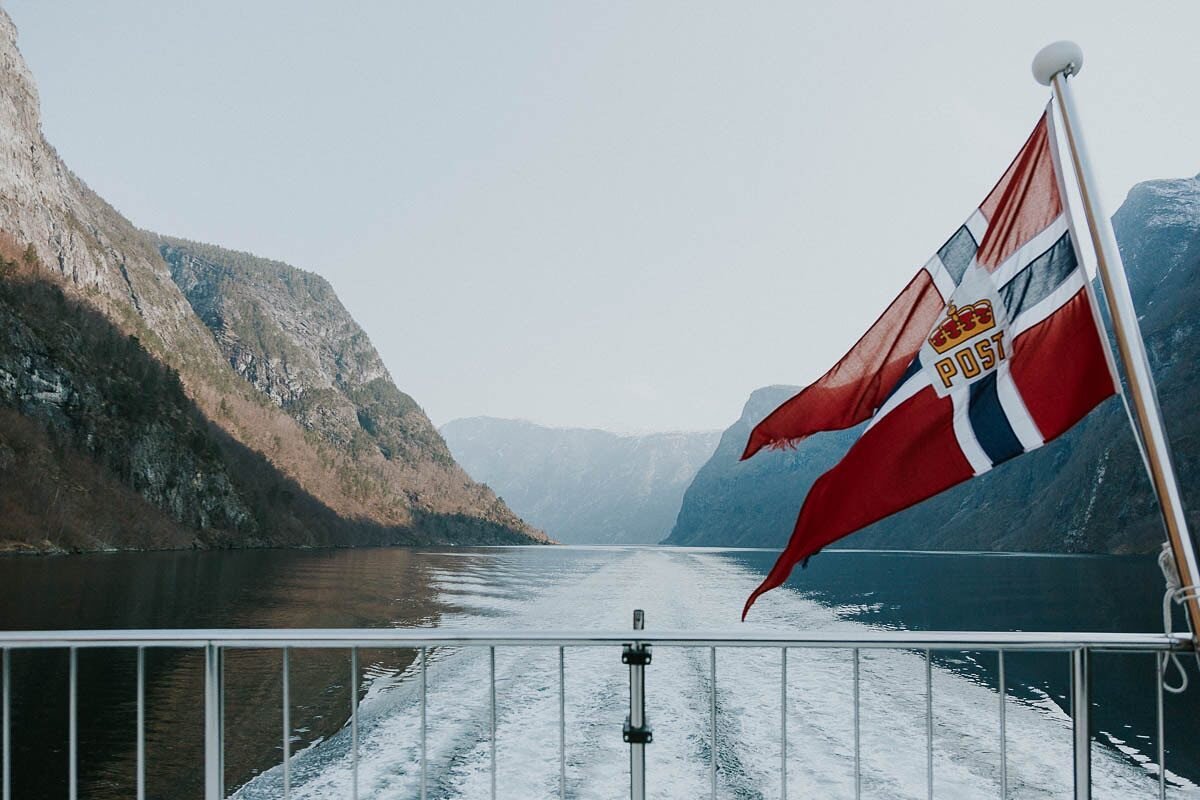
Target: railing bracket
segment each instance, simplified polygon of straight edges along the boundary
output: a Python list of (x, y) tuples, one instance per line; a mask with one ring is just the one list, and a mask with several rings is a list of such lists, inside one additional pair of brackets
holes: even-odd
[(624, 742), (632, 744), (650, 744), (653, 740), (653, 731), (647, 720), (642, 726), (633, 727), (627, 717), (623, 727), (623, 738)]
[(628, 665), (645, 666), (650, 664), (652, 659), (651, 649), (649, 645), (638, 644), (634, 645), (629, 644), (625, 644), (622, 653), (622, 663)]

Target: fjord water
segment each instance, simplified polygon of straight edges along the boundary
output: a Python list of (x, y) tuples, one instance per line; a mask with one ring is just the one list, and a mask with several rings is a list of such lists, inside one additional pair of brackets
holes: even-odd
[[(745, 626), (737, 621), (743, 599), (773, 562), (774, 553), (704, 549), (558, 548), (185, 552), (0, 559), (0, 626), (6, 629), (413, 626), (553, 630), (626, 629), (634, 607), (646, 608), (648, 629), (759, 631), (845, 630), (849, 636), (868, 627), (927, 629), (1148, 631), (1160, 628), (1161, 577), (1150, 557), (826, 552), (757, 604)], [(853, 797), (852, 659), (848, 651), (789, 651), (789, 797)], [(937, 797), (998, 797), (1000, 770), (997, 658), (989, 653), (939, 653), (934, 668), (934, 768)], [(717, 665), (717, 762), (721, 797), (779, 797), (780, 651), (720, 650)], [(925, 668), (920, 653), (861, 652), (863, 797), (925, 797)], [(437, 798), (489, 796), (488, 653), (465, 648), (433, 650), (428, 671), (428, 796)], [(556, 650), (500, 649), (497, 653), (499, 796), (552, 798), (558, 791), (558, 679)], [(656, 739), (647, 751), (650, 795), (664, 798), (708, 796), (710, 754), (708, 652), (659, 648), (647, 672), (648, 708)], [(1006, 658), (1010, 797), (1066, 797), (1071, 793), (1067, 655), (1015, 655)], [(619, 731), (627, 706), (627, 673), (616, 650), (593, 648), (566, 651), (567, 796), (618, 799), (627, 793), (628, 756)], [(1096, 798), (1157, 797), (1153, 656), (1097, 655), (1093, 660)], [(346, 651), (296, 650), (291, 655), (292, 797), (346, 798), (349, 784), (349, 671)], [(418, 684), (413, 652), (362, 651), (360, 795), (379, 798), (418, 798), (420, 737)], [(280, 653), (245, 650), (226, 656), (226, 777), (231, 794), (247, 800), (282, 796)], [(133, 654), (80, 650), (80, 797), (131, 797), (135, 755)], [(147, 657), (148, 797), (200, 797), (202, 662), (193, 651), (150, 651)], [(67, 768), (67, 655), (54, 651), (14, 653), (14, 797), (64, 797)], [(1170, 796), (1189, 796), (1200, 779), (1200, 686), (1179, 697), (1167, 696), (1167, 743)]]

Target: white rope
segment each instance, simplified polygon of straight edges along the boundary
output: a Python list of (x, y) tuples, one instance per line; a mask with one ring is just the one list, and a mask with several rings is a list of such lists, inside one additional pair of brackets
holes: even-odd
[[(1168, 636), (1172, 634), (1172, 604), (1181, 605), (1192, 599), (1200, 597), (1200, 587), (1192, 586), (1182, 587), (1173, 552), (1169, 543), (1164, 542), (1157, 560), (1167, 586), (1162, 603), (1164, 631)], [(1173, 694), (1181, 694), (1187, 689), (1189, 682), (1187, 673), (1177, 653), (1172, 652), (1161, 662), (1160, 677), (1164, 690)], [(1180, 678), (1179, 684), (1171, 685), (1166, 678), (1168, 658), (1174, 666)], [(1189, 630), (1191, 632), (1191, 619), (1185, 614)], [(1200, 652), (1196, 652), (1197, 663), (1200, 667)]]

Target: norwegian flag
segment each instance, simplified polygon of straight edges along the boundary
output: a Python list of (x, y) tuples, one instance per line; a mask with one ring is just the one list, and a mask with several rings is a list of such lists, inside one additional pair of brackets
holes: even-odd
[(1116, 391), (1115, 371), (1086, 275), (1071, 235), (1051, 111), (1047, 109), (1012, 164), (981, 205), (924, 266), (854, 347), (826, 374), (768, 415), (752, 432), (742, 458), (747, 459), (764, 447), (788, 447), (819, 431), (843, 429), (870, 420), (864, 432), (839, 463), (816, 481), (805, 499), (789, 543), (764, 581), (747, 599), (742, 619), (761, 594), (784, 583), (795, 566), (832, 542), (1055, 439)]

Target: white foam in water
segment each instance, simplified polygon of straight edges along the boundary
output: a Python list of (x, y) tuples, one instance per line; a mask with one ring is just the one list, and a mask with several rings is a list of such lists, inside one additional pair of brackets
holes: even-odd
[[(508, 550), (480, 556), (477, 572), (468, 557), (434, 579), (463, 612), (441, 618), (444, 627), (561, 630), (628, 628), (633, 605), (646, 609), (649, 630), (861, 630), (866, 627), (785, 589), (761, 597), (746, 625), (736, 622), (742, 602), (761, 577), (730, 559), (709, 553), (647, 549), (572, 561), (549, 572), (550, 552)], [(794, 798), (850, 798), (855, 797), (851, 652), (791, 649), (788, 655), (788, 792)], [(863, 798), (926, 798), (925, 658), (911, 652), (861, 651), (861, 789)], [(780, 651), (725, 648), (717, 651), (717, 761), (720, 798), (780, 798)], [(445, 648), (431, 652), (428, 672), (427, 783), (429, 798), (486, 798), (490, 796), (490, 717), (487, 649)], [(523, 799), (558, 797), (558, 658), (556, 648), (496, 650), (498, 797)], [(620, 727), (628, 708), (628, 673), (614, 648), (577, 648), (565, 652), (567, 796), (581, 800), (628, 798), (628, 746), (621, 741)], [(709, 651), (659, 647), (647, 672), (647, 710), (656, 737), (647, 750), (648, 791), (652, 798), (707, 798), (710, 784)], [(961, 800), (1000, 796), (999, 710), (997, 692), (971, 678), (934, 665), (934, 767), (936, 796)], [(386, 800), (420, 797), (419, 672), (413, 667), (398, 675), (378, 670), (360, 707), (359, 797)], [(1048, 697), (1029, 702), (1010, 697), (1006, 709), (1009, 797), (1016, 798), (1071, 797), (1071, 719)], [(1098, 800), (1158, 797), (1155, 759), (1105, 733), (1093, 751), (1094, 797)], [(349, 728), (293, 756), (292, 798), (346, 798), (350, 787)], [(242, 800), (281, 797), (282, 769), (276, 766), (235, 793)], [(1196, 786), (1168, 772), (1173, 797), (1200, 797)], [(489, 580), (499, 566), (506, 576), (500, 586)]]

